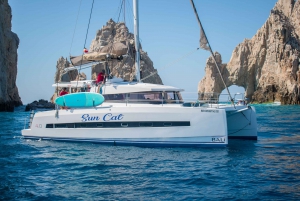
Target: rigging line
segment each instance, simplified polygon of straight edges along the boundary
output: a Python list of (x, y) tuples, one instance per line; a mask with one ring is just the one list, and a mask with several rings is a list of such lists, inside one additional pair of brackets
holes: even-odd
[[(126, 15), (130, 17), (127, 17), (127, 23), (128, 21), (127, 26), (129, 33), (130, 31), (130, 27), (132, 30), (133, 24), (132, 20), (134, 16), (130, 16), (130, 12), (125, 13), (128, 14)], [(131, 7), (130, 3), (126, 0), (125, 1), (125, 5), (127, 2), (127, 9), (130, 10), (128, 8), (132, 9), (131, 8)]]
[[(211, 47), (204, 30), (200, 20), (195, 6), (193, 0), (190, 0), (190, 4), (191, 3), (195, 14), (197, 18), (198, 22), (200, 26), (201, 31), (202, 31), (205, 38), (210, 52), (214, 61), (219, 74), (224, 85), (230, 97), (232, 103), (235, 109), (235, 106), (234, 101), (225, 82), (223, 78), (220, 70), (215, 58), (215, 56), (213, 52)], [(200, 45), (202, 48), (201, 43), (201, 35), (200, 38)], [(208, 50), (204, 47), (203, 49), (204, 49)]]
[[(114, 17), (113, 18), (116, 22), (116, 17), (120, 8), (120, 6), (118, 6), (118, 8), (116, 10), (115, 14), (113, 15)], [(120, 0), (120, 5), (122, 1), (123, 0)]]
[(72, 39), (71, 44), (70, 50), (69, 51), (69, 55), (71, 55), (71, 51), (73, 43), (74, 37), (76, 30), (78, 19), (80, 11), (82, 0), (80, 0), (80, 4), (78, 10), (76, 21), (74, 30)]
[[(185, 58), (186, 57), (187, 57), (194, 53), (201, 48), (197, 48), (196, 50), (191, 51), (178, 59), (168, 64), (162, 68), (160, 69), (163, 70), (175, 63)], [(142, 79), (140, 80), (142, 81), (158, 73), (157, 71), (155, 72), (149, 73), (151, 74)]]
[[(117, 23), (119, 23), (119, 20), (123, 5), (124, 1), (125, 0), (120, 0), (120, 3), (121, 5), (118, 17)], [(114, 43), (113, 38), (110, 38), (112, 39), (108, 42), (112, 44), (110, 48), (109, 49), (109, 53), (111, 53), (114, 48), (113, 45), (113, 41)]]
[(123, 5), (123, 1), (122, 0), (120, 9), (117, 22), (119, 22), (120, 15), (122, 10)]
[[(135, 18), (134, 12), (132, 8), (133, 8), (132, 3), (131, 5), (129, 1), (127, 1), (127, 2), (129, 6), (128, 6), (131, 11), (132, 16), (128, 19), (133, 19), (133, 20), (129, 22), (131, 22), (130, 27), (134, 27), (134, 22), (133, 21)], [(134, 32), (133, 30), (132, 32)], [(140, 41), (140, 38), (139, 39)], [(140, 45), (141, 47), (141, 44)]]
[(123, 0), (124, 4), (124, 24), (126, 24), (125, 13), (126, 9), (125, 11), (126, 5), (126, 0)]
[[(89, 29), (91, 17), (93, 9), (94, 1), (95, 0), (93, 0), (91, 9), (90, 14), (88, 25), (86, 33), (86, 35), (83, 50), (85, 48), (86, 44), (87, 37)], [(76, 87), (77, 89), (78, 83), (78, 82), (80, 74), (81, 68), (83, 61), (83, 55), (85, 54), (82, 54), (80, 68), (78, 72), (78, 75)]]

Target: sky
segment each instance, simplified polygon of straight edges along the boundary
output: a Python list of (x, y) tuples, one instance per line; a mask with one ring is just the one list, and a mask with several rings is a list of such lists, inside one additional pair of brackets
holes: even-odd
[[(12, 10), (12, 31), (16, 33), (20, 40), (18, 51), (18, 65), (17, 84), (20, 96), (24, 105), (40, 99), (49, 100), (54, 92), (53, 84), (56, 70), (56, 65), (59, 58), (82, 54), (92, 4), (92, 0), (8, 0)], [(190, 93), (196, 93), (199, 81), (204, 77), (206, 61), (210, 55), (210, 52), (201, 49), (182, 59), (179, 59), (199, 47), (199, 28), (196, 18), (189, 0), (139, 0), (139, 8), (140, 40), (144, 51), (148, 53), (164, 84), (179, 87)], [(246, 38), (252, 38), (263, 25), (268, 17), (277, 0), (194, 0), (195, 5), (204, 29), (213, 51), (218, 51), (222, 56), (223, 63), (229, 62), (233, 49)], [(124, 21), (124, 13), (120, 11), (121, 0), (95, 0), (85, 47), (89, 48), (91, 42), (95, 37), (97, 31), (111, 18), (115, 21)], [(133, 17), (132, 0), (126, 0), (125, 13), (125, 22), (131, 32), (133, 32)], [(231, 93), (244, 92), (244, 88), (230, 87)], [(92, 76), (90, 71), (85, 69), (88, 79)], [(77, 15), (78, 19), (76, 24)]]

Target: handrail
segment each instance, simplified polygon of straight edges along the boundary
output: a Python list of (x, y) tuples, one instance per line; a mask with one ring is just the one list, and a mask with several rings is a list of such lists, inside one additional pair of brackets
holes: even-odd
[[(175, 100), (171, 98), (160, 93), (157, 93), (157, 97), (153, 97), (147, 98), (145, 100), (145, 92), (141, 93), (134, 93), (135, 95), (134, 97), (130, 97), (127, 93), (123, 94), (103, 94), (108, 96), (112, 95), (110, 96), (112, 97), (106, 98), (105, 102), (120, 103), (126, 103), (126, 106), (131, 103), (136, 104), (157, 104), (162, 106), (168, 104), (182, 104), (186, 103), (188, 106), (189, 104), (192, 106), (196, 105), (200, 107), (213, 107), (213, 108), (221, 106), (221, 104), (231, 104), (231, 101), (227, 99), (223, 98), (224, 97), (228, 96), (228, 94), (212, 93), (195, 93), (183, 92), (182, 95), (186, 95), (187, 97), (178, 99), (178, 97), (177, 96)], [(153, 94), (149, 94), (149, 96), (155, 96), (154, 93)], [(241, 93), (239, 93), (235, 95), (239, 95)], [(139, 96), (139, 94), (141, 95), (143, 96)]]

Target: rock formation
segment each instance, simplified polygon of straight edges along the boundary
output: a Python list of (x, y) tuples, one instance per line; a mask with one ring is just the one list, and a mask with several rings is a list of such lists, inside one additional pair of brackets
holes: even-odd
[(11, 21), (12, 19), (11, 8), (8, 3), (8, 0), (0, 0), (0, 111), (14, 111), (14, 107), (17, 106), (22, 105), (21, 99), (19, 96), (18, 89), (16, 85), (17, 67), (17, 50), (19, 43), (19, 39), (17, 35), (11, 31), (11, 25), (12, 27)]
[[(86, 79), (86, 75), (84, 73), (80, 73), (78, 76), (78, 71), (76, 70), (65, 72), (64, 69), (72, 66), (68, 60), (62, 57), (57, 61), (56, 70), (56, 71), (54, 79), (54, 83), (63, 82), (68, 82), (76, 80), (77, 80), (79, 76), (79, 80), (84, 80)], [(57, 95), (61, 90), (61, 88), (59, 87), (54, 89), (56, 90), (55, 91), (53, 95), (50, 99), (50, 103), (51, 101), (53, 103), (57, 96)]]
[(54, 79), (54, 83), (61, 82), (69, 82), (76, 79), (77, 75), (78, 75), (78, 71), (77, 70), (69, 71), (65, 73), (64, 70), (64, 69), (72, 66), (68, 60), (62, 57), (58, 59), (56, 67), (56, 71)]
[[(300, 72), (299, 68), (300, 48), (300, 1), (294, 0), (279, 0), (271, 11), (270, 15), (264, 25), (260, 28), (252, 39), (246, 39), (235, 48), (228, 64), (222, 64), (221, 54), (215, 53), (217, 62), (221, 65), (221, 72), (227, 86), (235, 85), (245, 87), (245, 96), (253, 102), (268, 102), (279, 101), (283, 104), (300, 104)], [(205, 77), (201, 80), (198, 86), (198, 92), (204, 93), (209, 92), (214, 92), (221, 93), (224, 88), (224, 86), (217, 71), (211, 56), (207, 61), (205, 69), (206, 73)]]
[[(123, 22), (117, 23), (110, 19), (105, 26), (102, 27), (102, 29), (98, 30), (95, 38), (90, 45), (89, 52), (101, 52), (105, 51), (117, 53), (118, 52), (125, 52), (129, 56), (124, 56), (123, 60), (109, 60), (108, 63), (112, 76), (123, 78), (124, 80), (131, 81), (135, 78), (135, 58), (134, 37), (132, 33), (129, 33), (128, 29)], [(156, 70), (153, 66), (153, 63), (147, 54), (147, 52), (144, 52), (140, 46), (141, 62), (140, 60), (141, 68), (141, 78), (145, 77), (153, 73), (155, 74), (142, 81), (146, 83), (151, 83), (162, 84), (162, 81)], [(73, 65), (67, 60), (62, 57), (57, 61), (57, 70), (55, 76), (55, 82), (67, 82), (78, 79), (78, 70), (68, 72), (68, 73), (63, 75), (64, 69)], [(101, 70), (105, 69), (105, 63), (100, 63), (93, 66), (91, 70), (91, 79), (95, 80), (98, 74)], [(80, 73), (79, 80), (85, 80), (87, 76), (83, 73)], [(57, 96), (57, 89), (54, 94), (51, 98), (51, 102), (53, 102)], [(122, 45), (116, 45), (117, 43)], [(58, 90), (61, 91), (60, 87)]]
[(55, 109), (55, 104), (52, 103), (47, 101), (48, 100), (44, 100), (42, 99), (38, 101), (34, 101), (31, 103), (26, 105), (25, 111), (35, 110), (46, 109), (50, 109), (48, 110)]
[[(110, 69), (113, 76), (120, 77), (127, 81), (131, 81), (134, 79), (135, 71), (135, 64), (134, 66), (135, 59), (134, 36), (132, 33), (129, 33), (128, 29), (123, 22), (117, 23), (110, 19), (103, 28), (97, 31), (95, 39), (91, 43), (89, 51), (91, 52), (98, 51), (102, 48), (109, 45), (114, 43), (119, 42), (123, 43), (125, 48), (127, 48), (128, 56), (119, 61), (114, 60), (109, 62)], [(157, 71), (153, 68), (153, 63), (147, 54), (148, 53), (143, 51), (140, 44), (140, 51), (141, 57), (140, 64), (141, 78), (145, 77)], [(142, 81), (146, 83), (151, 83), (162, 84), (162, 80), (158, 74), (156, 74)], [(97, 65), (92, 68), (92, 79), (96, 79), (97, 74), (102, 70), (100, 69), (105, 69), (103, 63)], [(112, 51), (117, 51), (116, 49)]]

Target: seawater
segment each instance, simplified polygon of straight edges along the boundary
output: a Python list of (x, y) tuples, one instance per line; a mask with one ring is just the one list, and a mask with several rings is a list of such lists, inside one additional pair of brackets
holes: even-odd
[[(89, 143), (79, 143), (48, 141), (26, 140), (21, 137), (21, 130), (24, 126), (24, 119), (29, 117), (29, 112), (24, 112), (24, 107), (18, 107), (14, 113), (0, 113), (0, 200), (300, 200), (300, 111), (299, 106), (277, 106), (272, 105), (254, 105), (257, 111), (258, 131), (258, 141), (231, 140), (227, 148), (152, 148), (111, 146)], [(211, 126), (217, 126), (217, 122)]]

